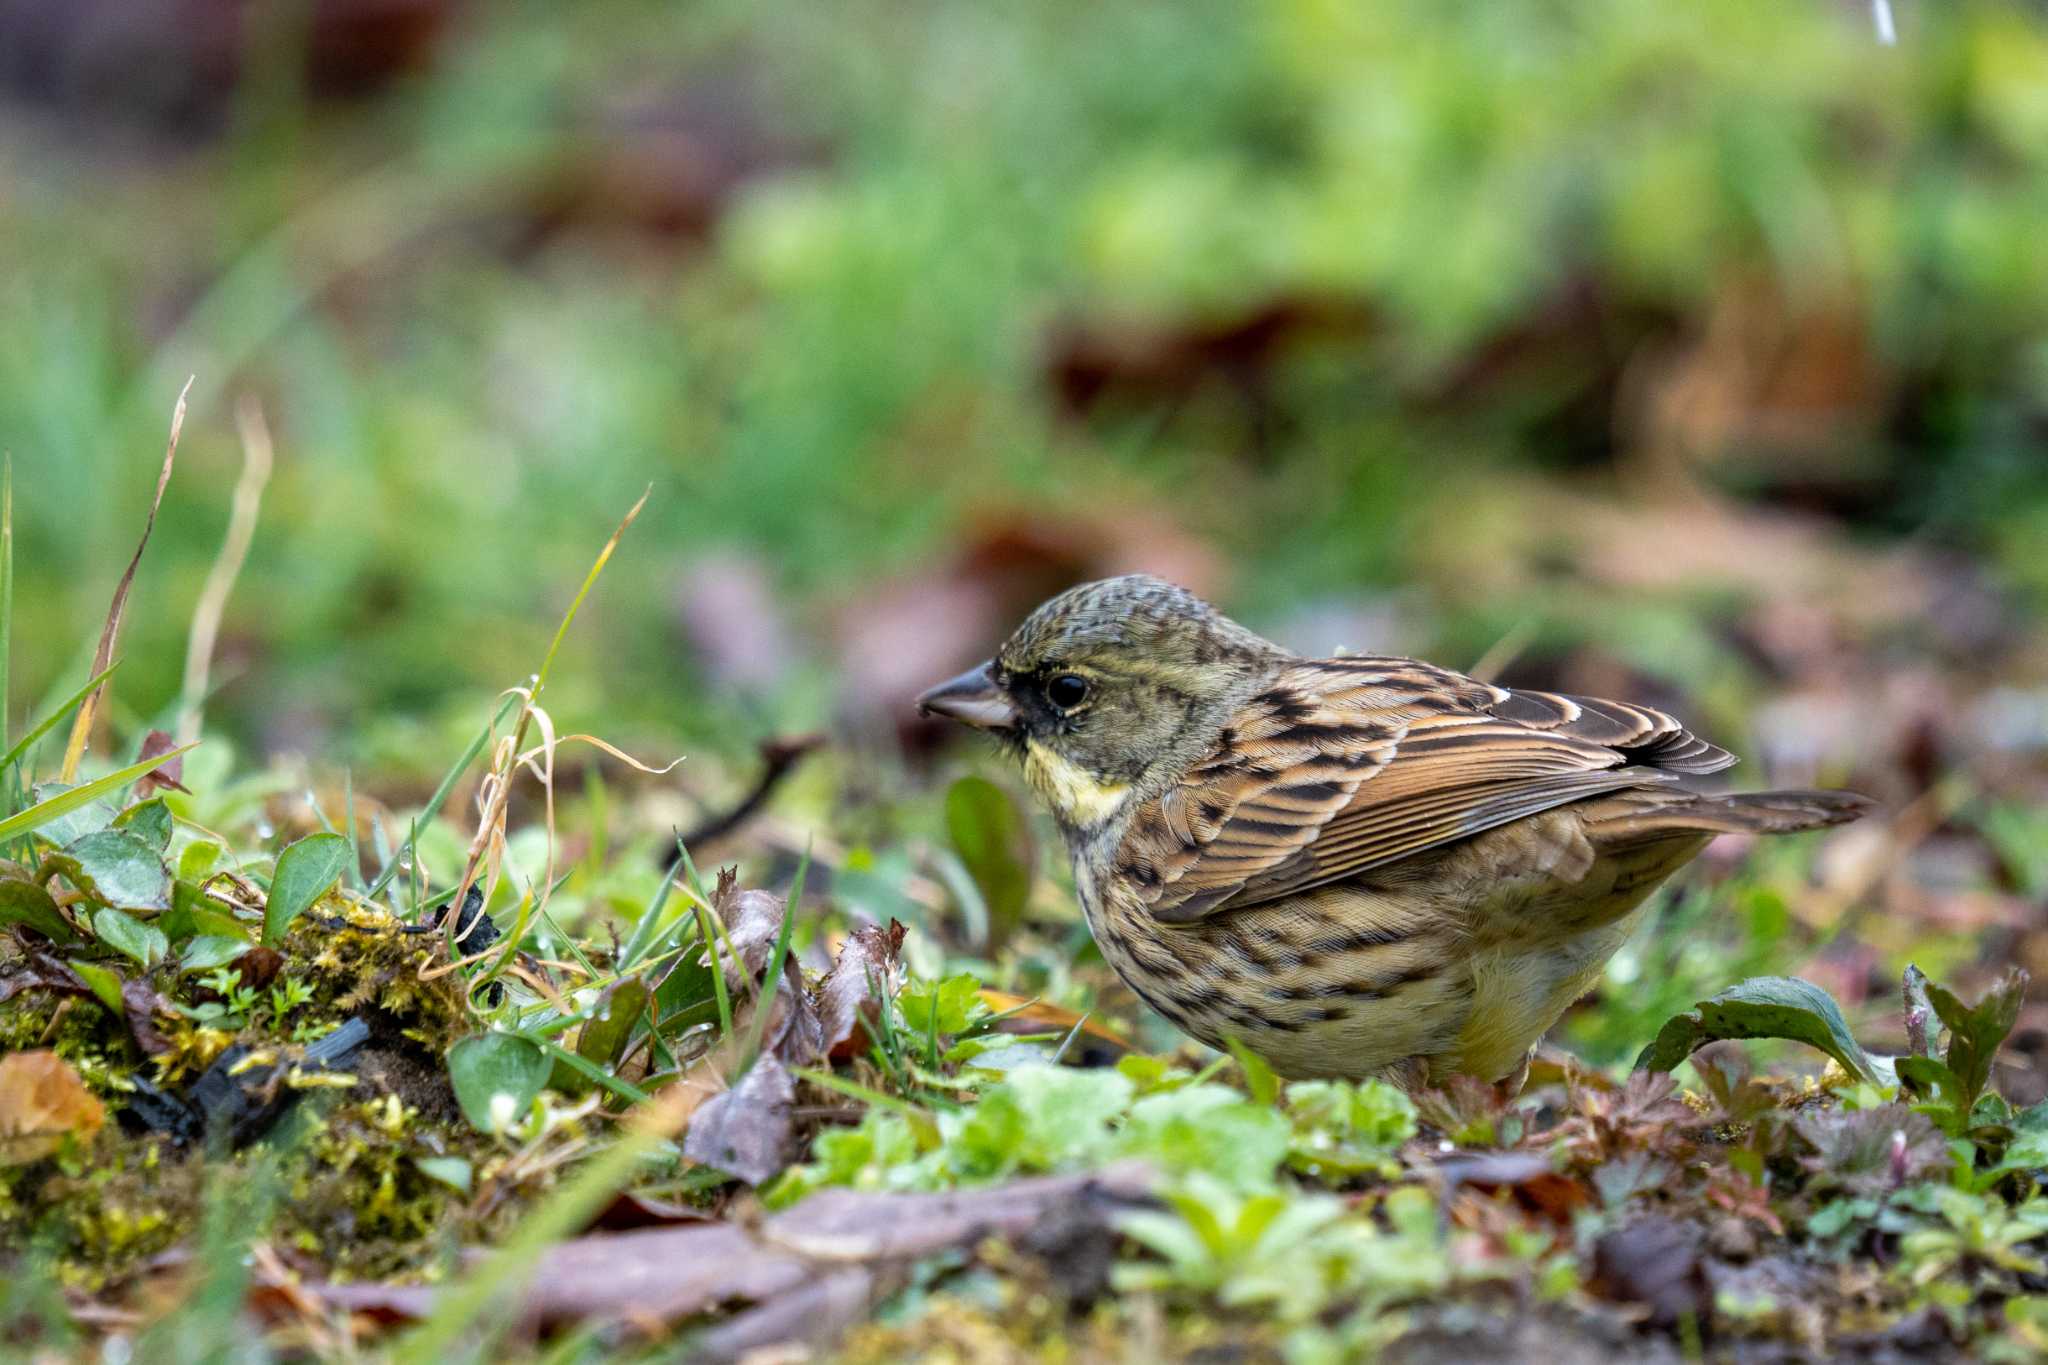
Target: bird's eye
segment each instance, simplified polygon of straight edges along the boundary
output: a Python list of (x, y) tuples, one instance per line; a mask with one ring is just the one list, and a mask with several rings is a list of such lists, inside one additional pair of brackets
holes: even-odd
[(1089, 689), (1088, 680), (1071, 673), (1063, 673), (1054, 676), (1046, 684), (1045, 693), (1048, 700), (1056, 707), (1064, 711), (1077, 707), (1086, 699)]

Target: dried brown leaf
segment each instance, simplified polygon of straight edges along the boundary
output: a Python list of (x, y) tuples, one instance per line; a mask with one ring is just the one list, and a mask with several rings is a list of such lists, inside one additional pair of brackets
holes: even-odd
[(831, 969), (819, 983), (814, 995), (823, 1051), (831, 1053), (843, 1043), (857, 1044), (857, 1021), (864, 1009), (872, 1015), (873, 1002), (891, 997), (897, 984), (905, 926), (893, 919), (886, 930), (876, 925), (859, 926), (840, 949)]
[[(152, 770), (138, 780), (134, 789), (136, 801), (146, 799), (160, 790), (168, 789), (183, 793), (189, 790), (182, 785), (183, 754)], [(147, 759), (169, 753), (178, 747), (177, 740), (165, 730), (152, 729), (145, 735), (138, 758)]]
[(791, 1140), (794, 1097), (794, 1080), (771, 1049), (759, 1056), (736, 1086), (705, 1101), (692, 1117), (684, 1146), (685, 1156), (756, 1186), (778, 1174), (786, 1164)]
[(50, 1050), (32, 1050), (0, 1057), (0, 1165), (19, 1165), (38, 1160), (60, 1149), (67, 1137), (90, 1139), (102, 1126), (105, 1115), (103, 1103), (88, 1090), (74, 1069)]

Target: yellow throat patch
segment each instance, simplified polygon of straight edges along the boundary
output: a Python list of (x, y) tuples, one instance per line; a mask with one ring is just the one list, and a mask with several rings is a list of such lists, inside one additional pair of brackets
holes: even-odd
[(1069, 823), (1078, 827), (1089, 827), (1105, 821), (1122, 805), (1130, 790), (1126, 783), (1105, 783), (1091, 776), (1070, 761), (1036, 740), (1028, 740), (1023, 767), (1027, 781), (1057, 814)]

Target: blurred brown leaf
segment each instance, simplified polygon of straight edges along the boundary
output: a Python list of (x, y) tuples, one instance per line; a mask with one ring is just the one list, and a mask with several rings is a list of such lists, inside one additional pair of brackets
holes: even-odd
[(105, 1113), (103, 1104), (89, 1091), (71, 1066), (50, 1050), (32, 1050), (0, 1057), (0, 1165), (19, 1165), (38, 1160), (60, 1149), (67, 1137), (90, 1139), (103, 1125)]

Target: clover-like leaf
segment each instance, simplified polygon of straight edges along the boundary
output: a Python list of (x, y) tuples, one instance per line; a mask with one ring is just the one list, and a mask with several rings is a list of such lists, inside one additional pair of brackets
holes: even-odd
[(129, 830), (109, 828), (86, 834), (45, 858), (45, 871), (54, 869), (92, 900), (105, 905), (131, 909), (158, 910), (169, 908), (171, 880), (160, 853), (144, 838)]
[(281, 941), (292, 922), (338, 882), (347, 864), (349, 842), (338, 833), (320, 832), (305, 837), (286, 847), (278, 856), (265, 908), (263, 942), (271, 946)]
[(897, 997), (897, 1005), (904, 1022), (914, 1035), (923, 1036), (930, 1032), (945, 1035), (956, 1035), (989, 1011), (979, 997), (980, 984), (972, 974), (961, 973), (938, 981), (915, 980), (905, 985)]
[(1886, 1083), (1886, 1068), (1869, 1056), (1855, 1040), (1834, 1000), (1822, 988), (1798, 978), (1762, 977), (1749, 979), (1668, 1020), (1650, 1045), (1636, 1058), (1636, 1070), (1671, 1071), (1704, 1044), (1721, 1039), (1782, 1038), (1805, 1043), (1827, 1053), (1858, 1079), (1875, 1084)]
[(160, 857), (167, 853), (173, 826), (171, 811), (160, 796), (133, 805), (120, 812), (113, 821), (113, 827), (128, 830), (153, 846)]

